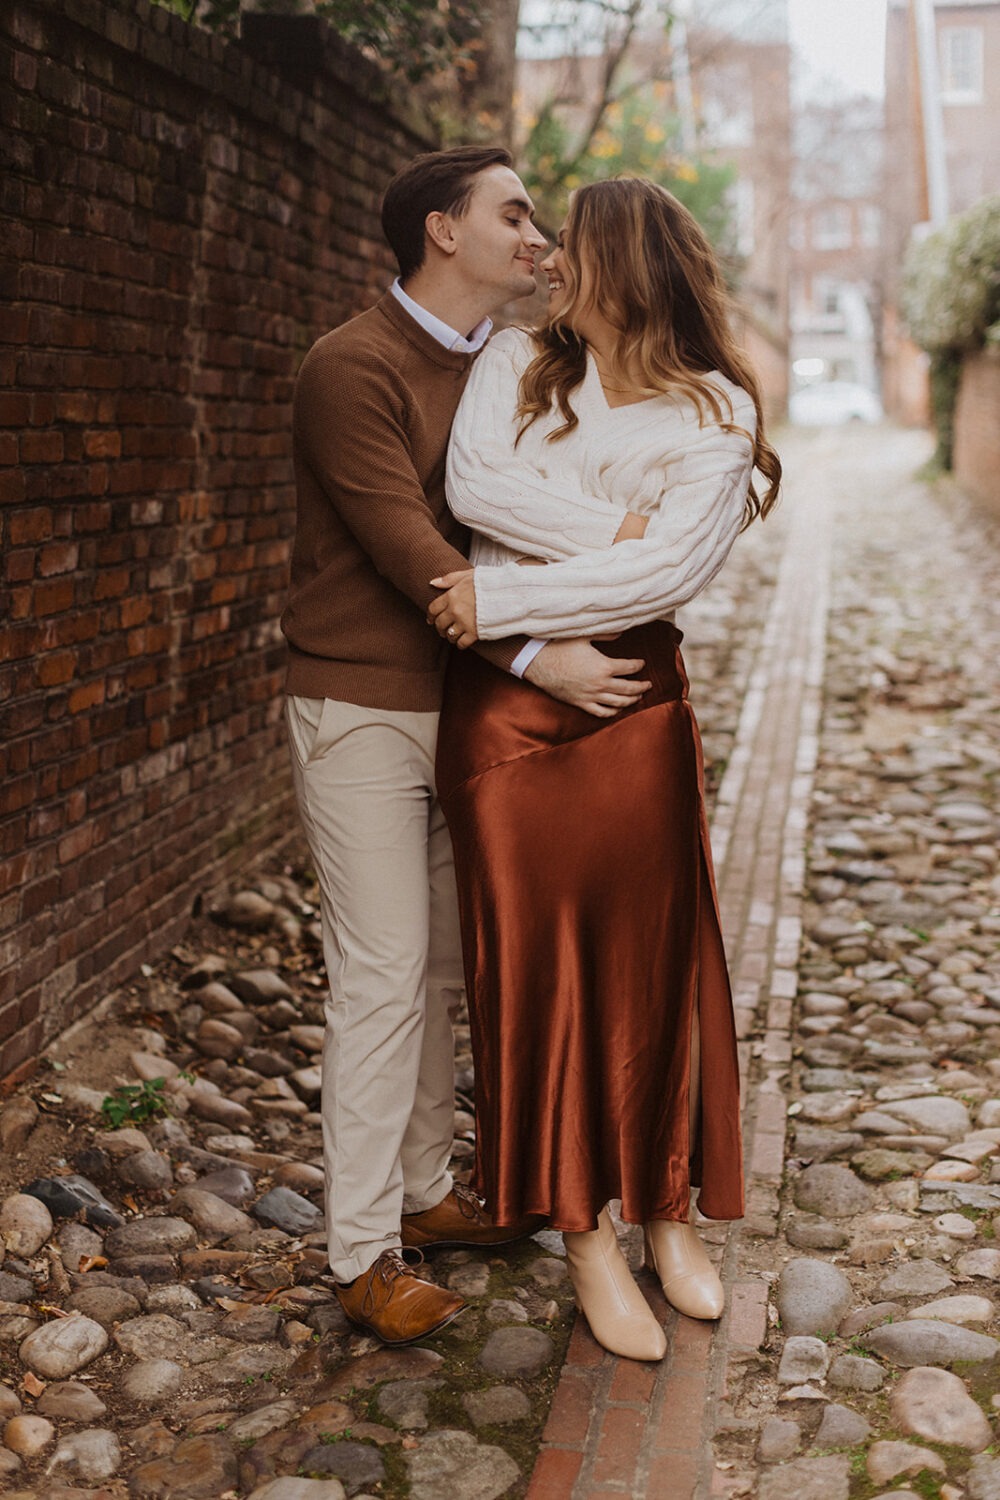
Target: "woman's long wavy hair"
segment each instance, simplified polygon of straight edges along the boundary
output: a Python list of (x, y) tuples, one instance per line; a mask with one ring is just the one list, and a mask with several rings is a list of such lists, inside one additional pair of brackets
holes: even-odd
[[(562, 438), (579, 424), (569, 398), (586, 376), (586, 344), (573, 328), (576, 315), (594, 307), (620, 334), (611, 357), (609, 374), (618, 383), (650, 395), (679, 392), (695, 401), (703, 424), (707, 414), (731, 431), (733, 411), (723, 412), (724, 393), (705, 376), (716, 370), (750, 394), (756, 410), (754, 467), (767, 482), (762, 496), (751, 482), (743, 525), (767, 514), (776, 502), (781, 475), (781, 460), (765, 438), (759, 383), (747, 358), (735, 342), (729, 324), (729, 298), (713, 248), (692, 214), (663, 187), (641, 178), (615, 178), (580, 187), (571, 197), (563, 243), (567, 272), (567, 300), (533, 336), (539, 351), (522, 376), (518, 414), (522, 419), (521, 433), (556, 404), (565, 421), (549, 437)], [(580, 265), (585, 264), (588, 284), (581, 286)], [(641, 371), (642, 386), (634, 387), (634, 369)]]

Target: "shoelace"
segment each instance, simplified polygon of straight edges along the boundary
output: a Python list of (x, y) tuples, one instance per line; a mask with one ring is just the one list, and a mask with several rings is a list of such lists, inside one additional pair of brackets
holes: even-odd
[(398, 1252), (386, 1250), (376, 1261), (369, 1272), (362, 1307), (363, 1315), (367, 1317), (373, 1313), (376, 1304), (375, 1283), (377, 1278), (386, 1288), (401, 1275), (411, 1274), (424, 1258), (421, 1252), (414, 1250), (406, 1251), (415, 1257), (411, 1265), (406, 1262)]
[(479, 1200), (472, 1191), (463, 1185), (455, 1183), (454, 1188), (455, 1197), (463, 1216), (477, 1223), (481, 1222), (484, 1217), (483, 1208)]

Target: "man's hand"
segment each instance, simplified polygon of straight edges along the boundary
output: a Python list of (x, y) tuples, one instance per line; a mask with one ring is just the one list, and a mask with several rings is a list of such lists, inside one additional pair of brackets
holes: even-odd
[(643, 659), (610, 659), (585, 639), (548, 642), (524, 671), (524, 677), (552, 697), (581, 709), (599, 718), (610, 718), (637, 701), (651, 686), (650, 681), (636, 680), (631, 675), (644, 667)]
[(473, 569), (454, 572), (431, 580), (431, 584), (446, 591), (430, 603), (427, 614), (427, 622), (434, 625), (440, 635), (460, 649), (465, 649), (475, 644), (479, 638), (476, 619), (476, 607)]

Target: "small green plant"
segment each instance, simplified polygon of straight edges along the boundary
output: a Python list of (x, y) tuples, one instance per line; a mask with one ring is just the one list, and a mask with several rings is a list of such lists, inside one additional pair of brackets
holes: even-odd
[(321, 1444), (328, 1445), (332, 1445), (351, 1438), (352, 1434), (352, 1429), (349, 1426), (338, 1433), (326, 1432), (319, 1433), (319, 1440)]
[(164, 1092), (166, 1079), (161, 1077), (135, 1085), (124, 1085), (117, 1088), (105, 1097), (101, 1105), (101, 1113), (105, 1129), (117, 1129), (126, 1124), (138, 1124), (168, 1113), (169, 1104)]

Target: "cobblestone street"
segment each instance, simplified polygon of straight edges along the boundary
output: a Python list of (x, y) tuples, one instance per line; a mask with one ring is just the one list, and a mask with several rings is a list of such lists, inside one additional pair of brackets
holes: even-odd
[[(729, 1292), (718, 1328), (671, 1313), (645, 1271), (639, 1281), (668, 1328), (669, 1354), (659, 1367), (607, 1356), (574, 1317), (559, 1235), (544, 1233), (508, 1255), (438, 1254), (430, 1269), (471, 1304), (449, 1331), (413, 1350), (383, 1351), (348, 1328), (323, 1272), (317, 1100), (321, 982), (310, 881), (286, 854), (192, 930), (184, 945), (68, 1036), (0, 1113), (0, 1492), (22, 1500), (205, 1500), (252, 1495), (255, 1500), (473, 1500), (632, 1497), (636, 1500), (1000, 1500), (1000, 1331), (994, 1289), (1000, 1266), (1000, 860), (996, 790), (1000, 753), (1000, 610), (997, 531), (946, 485), (931, 489), (914, 477), (931, 447), (925, 434), (856, 428), (788, 436), (783, 506), (744, 536), (718, 582), (682, 618), (692, 698), (704, 730), (715, 861), (735, 998), (745, 1097), (747, 1216), (739, 1225), (702, 1228)], [(471, 1153), (468, 1036), (459, 1035), (454, 1166), (461, 1174)], [(100, 1129), (101, 1102), (118, 1084), (145, 1085), (151, 1116)], [(622, 1230), (634, 1265), (642, 1258), (637, 1232)]]
[[(995, 793), (1000, 749), (996, 535), (954, 494), (934, 495), (911, 477), (927, 454), (924, 439), (907, 433), (800, 436), (788, 444), (781, 566), (748, 681), (738, 730), (712, 824), (747, 1086), (748, 1216), (727, 1234), (713, 1228), (731, 1301), (718, 1332), (675, 1317), (669, 1354), (660, 1370), (624, 1369), (576, 1329), (530, 1493), (532, 1500), (617, 1494), (675, 1499), (758, 1495), (759, 1500), (862, 1500), (885, 1494), (985, 1500), (1000, 1494), (1000, 1460), (993, 1457), (999, 1386), (993, 1286), (999, 1270), (1000, 1170), (994, 1163), (1000, 1137), (1000, 894)], [(696, 611), (684, 623), (697, 636)]]

